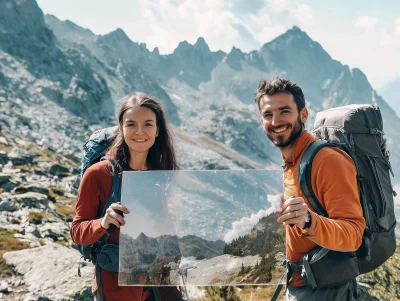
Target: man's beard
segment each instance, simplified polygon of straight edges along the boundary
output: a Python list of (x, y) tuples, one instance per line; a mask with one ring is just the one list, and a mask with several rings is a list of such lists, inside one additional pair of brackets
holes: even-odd
[[(290, 145), (296, 141), (299, 137), (303, 131), (303, 125), (299, 116), (289, 136), (286, 141), (282, 134), (282, 136), (273, 136), (268, 133), (267, 132), (267, 137), (278, 147), (280, 148), (284, 148)], [(293, 126), (289, 125), (288, 125), (290, 129)]]

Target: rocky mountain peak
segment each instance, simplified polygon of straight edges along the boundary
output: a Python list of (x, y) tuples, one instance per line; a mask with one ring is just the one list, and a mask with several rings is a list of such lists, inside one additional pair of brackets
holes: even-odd
[(69, 20), (61, 21), (55, 16), (47, 13), (44, 17), (46, 23), (51, 29), (58, 38), (62, 40), (69, 40), (82, 42), (86, 40), (92, 39), (93, 40), (97, 38), (97, 37), (91, 30), (83, 28), (74, 23)]
[(283, 34), (270, 42), (264, 44), (260, 51), (267, 49), (274, 49), (276, 50), (287, 47), (295, 47), (299, 49), (302, 49), (306, 51), (312, 51), (317, 49), (325, 52), (320, 45), (320, 44), (314, 41), (304, 32), (303, 32), (299, 27), (295, 26), (288, 30)]
[(42, 12), (34, 0), (2, 0), (0, 3), (0, 44), (7, 45), (6, 41), (12, 37), (10, 36), (18, 36), (19, 38), (30, 39), (40, 39), (41, 42), (48, 44), (53, 42), (54, 36), (50, 30), (45, 26), (44, 17)]
[(138, 44), (131, 41), (131, 40), (121, 28), (119, 28), (107, 34), (102, 37), (109, 40), (113, 40), (119, 43), (132, 44), (130, 43), (136, 44)]
[(157, 47), (155, 47), (152, 52), (153, 55), (159, 56), (160, 55), (159, 50), (159, 48)]
[(175, 54), (179, 55), (180, 53), (184, 53), (193, 46), (190, 44), (185, 40), (181, 42), (178, 45), (175, 49), (173, 53), (175, 56)]
[(236, 70), (240, 70), (242, 69), (240, 61), (244, 59), (245, 57), (245, 55), (240, 49), (233, 46), (231, 50), (227, 56), (226, 61), (226, 62), (232, 69)]
[(185, 40), (185, 41), (180, 42), (175, 50), (174, 49), (173, 55), (179, 55), (179, 56), (183, 55), (187, 55), (188, 53), (192, 53), (194, 52), (198, 54), (207, 55), (211, 53), (209, 47), (205, 41), (204, 37), (199, 37), (194, 45), (192, 45)]
[(206, 53), (210, 52), (209, 46), (208, 46), (203, 37), (199, 37), (194, 45), (194, 48), (199, 50), (200, 51), (204, 53)]

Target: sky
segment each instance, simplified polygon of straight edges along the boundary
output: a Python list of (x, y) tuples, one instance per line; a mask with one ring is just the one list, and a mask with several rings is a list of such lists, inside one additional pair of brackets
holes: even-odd
[(400, 77), (400, 0), (394, 0), (222, 0), (56, 0), (36, 0), (39, 6), (45, 14), (52, 14), (62, 20), (69, 20), (84, 28), (88, 28), (96, 34), (105, 34), (121, 27), (134, 42), (146, 43), (149, 50), (158, 47), (161, 54), (171, 53), (183, 39), (194, 45), (198, 37), (203, 36), (212, 51), (222, 50), (228, 52), (235, 46), (245, 52), (256, 50), (295, 25), (299, 27), (322, 46), (333, 58), (352, 68), (360, 68), (367, 76), (374, 89), (380, 91), (389, 83)]

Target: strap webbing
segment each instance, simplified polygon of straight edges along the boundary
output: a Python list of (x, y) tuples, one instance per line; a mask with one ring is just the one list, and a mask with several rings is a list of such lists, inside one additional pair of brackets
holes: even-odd
[(320, 149), (327, 146), (333, 146), (332, 144), (324, 140), (316, 140), (309, 145), (301, 159), (299, 170), (299, 180), (301, 189), (304, 195), (310, 204), (318, 214), (327, 217), (328, 215), (326, 211), (319, 202), (316, 197), (313, 191), (312, 186), (311, 178), (312, 166), (312, 162), (315, 156)]
[(96, 297), (96, 301), (103, 301), (102, 285), (101, 276), (101, 270), (99, 266), (97, 264), (95, 269), (96, 277), (97, 290)]
[(112, 203), (120, 201), (120, 191), (121, 181), (118, 174), (116, 164), (114, 160), (110, 158), (103, 157), (102, 160), (106, 159), (110, 162), (112, 169), (113, 174), (111, 190), (106, 203), (104, 207), (100, 217), (104, 217), (105, 213), (108, 208)]
[(271, 299), (269, 300), (271, 301), (275, 301), (277, 300), (282, 289), (284, 284), (282, 282), (283, 278), (284, 280), (285, 275), (282, 275), (282, 276), (274, 293)]
[(153, 293), (156, 300), (157, 301), (161, 301), (161, 298), (159, 290), (157, 287), (152, 287)]

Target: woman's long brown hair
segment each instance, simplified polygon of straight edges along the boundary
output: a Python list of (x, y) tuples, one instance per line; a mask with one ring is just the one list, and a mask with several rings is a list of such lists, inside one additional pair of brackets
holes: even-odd
[(150, 149), (147, 156), (146, 161), (147, 168), (150, 170), (178, 170), (179, 167), (176, 161), (175, 153), (172, 139), (170, 131), (163, 108), (160, 102), (145, 94), (141, 93), (134, 93), (126, 96), (121, 100), (121, 105), (117, 117), (119, 130), (113, 142), (106, 153), (106, 157), (114, 159), (120, 172), (125, 170), (129, 170), (130, 154), (129, 149), (124, 140), (122, 132), (123, 120), (123, 116), (126, 111), (136, 106), (146, 107), (154, 112), (156, 116), (156, 123), (158, 131), (158, 137), (156, 137), (154, 145)]

